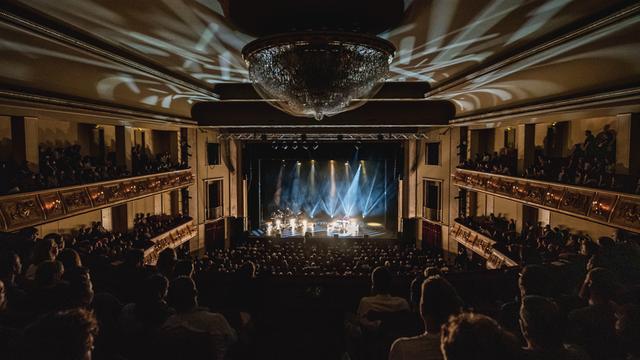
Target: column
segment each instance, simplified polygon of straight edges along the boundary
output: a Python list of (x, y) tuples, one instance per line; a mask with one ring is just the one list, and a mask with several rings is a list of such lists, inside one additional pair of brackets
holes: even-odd
[(535, 162), (535, 124), (526, 124), (522, 125), (518, 125), (517, 132), (517, 144), (516, 142), (518, 160), (517, 163), (517, 170), (518, 174), (522, 174), (526, 168), (530, 167)]
[(126, 167), (128, 171), (132, 171), (132, 161), (131, 152), (132, 144), (133, 130), (131, 127), (123, 126), (115, 126), (115, 134), (116, 144), (115, 149), (117, 165)]
[(133, 212), (131, 212), (131, 216), (129, 216), (129, 203), (119, 205), (111, 207), (112, 225), (113, 231), (120, 232), (124, 233), (133, 228)]
[(12, 151), (13, 159), (19, 164), (26, 161), (30, 170), (36, 172), (39, 170), (39, 146), (37, 117), (11, 117), (11, 127)]
[(640, 114), (625, 113), (616, 115), (616, 174), (632, 175), (636, 175), (640, 174)]

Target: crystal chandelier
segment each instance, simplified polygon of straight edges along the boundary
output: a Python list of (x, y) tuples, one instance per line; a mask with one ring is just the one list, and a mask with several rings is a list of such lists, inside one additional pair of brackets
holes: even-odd
[(271, 105), (294, 116), (313, 117), (317, 120), (361, 106), (378, 92), (389, 71), (389, 66), (394, 56), (395, 48), (390, 42), (375, 36), (362, 34), (337, 32), (302, 32), (276, 35), (258, 39), (245, 46), (241, 52), (247, 65), (250, 79), (259, 95), (268, 100)]

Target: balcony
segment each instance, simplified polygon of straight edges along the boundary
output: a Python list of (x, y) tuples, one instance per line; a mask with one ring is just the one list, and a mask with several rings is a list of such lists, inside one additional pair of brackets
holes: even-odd
[(197, 234), (197, 229), (192, 220), (189, 221), (151, 239), (150, 241), (154, 243), (154, 245), (144, 250), (144, 263), (147, 265), (155, 265), (159, 256), (160, 252), (167, 248), (175, 248), (184, 244), (194, 238)]
[(489, 238), (456, 222), (450, 228), (449, 236), (475, 253), (486, 259), (486, 265), (488, 269), (497, 269), (505, 267), (509, 267), (518, 266), (518, 263), (507, 256), (498, 250), (494, 248), (496, 241)]
[(635, 232), (640, 232), (640, 196), (623, 193), (543, 181), (500, 175), (484, 173), (470, 170), (458, 169), (452, 176), (454, 184), (460, 187), (497, 196), (526, 204), (531, 206), (565, 214), (606, 225)]
[(134, 177), (103, 182), (71, 186), (62, 188), (42, 190), (28, 193), (0, 196), (0, 230), (13, 231), (22, 228), (41, 224), (104, 208), (191, 185), (194, 181), (192, 173), (190, 169), (171, 172)]

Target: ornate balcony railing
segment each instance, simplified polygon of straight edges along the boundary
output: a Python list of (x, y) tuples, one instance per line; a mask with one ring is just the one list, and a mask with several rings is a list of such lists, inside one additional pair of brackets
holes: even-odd
[(197, 234), (197, 228), (193, 224), (193, 220), (189, 220), (189, 221), (151, 239), (150, 241), (154, 243), (154, 245), (144, 251), (144, 263), (147, 265), (155, 265), (161, 251), (167, 248), (175, 248), (184, 244), (194, 238)]
[(450, 229), (450, 237), (482, 257), (486, 260), (487, 269), (496, 269), (506, 267), (518, 266), (517, 262), (511, 259), (506, 255), (494, 248), (496, 241), (493, 240), (479, 233), (456, 222), (454, 222)]
[(167, 191), (184, 187), (193, 183), (193, 176), (190, 169), (171, 172), (134, 177), (109, 181), (51, 189), (19, 194), (0, 196), (0, 230), (11, 231), (48, 222), (111, 206)]
[(640, 196), (623, 193), (543, 181), (485, 173), (470, 170), (458, 169), (452, 176), (454, 185), (476, 191), (486, 193), (505, 198), (532, 206), (566, 214), (610, 226), (640, 233)]

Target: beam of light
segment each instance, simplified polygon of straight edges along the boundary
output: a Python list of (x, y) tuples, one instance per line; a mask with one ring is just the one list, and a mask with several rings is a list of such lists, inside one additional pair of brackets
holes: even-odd
[[(266, 218), (270, 217), (274, 211), (279, 210), (288, 211), (289, 208), (294, 214), (302, 214), (302, 218), (315, 219), (332, 218), (336, 219), (344, 217), (355, 218), (364, 218), (365, 213), (368, 216), (384, 216), (384, 210), (379, 199), (385, 196), (383, 183), (377, 180), (386, 175), (377, 173), (382, 169), (375, 160), (367, 166), (365, 161), (353, 160), (353, 164), (358, 164), (357, 168), (351, 169), (351, 161), (344, 166), (345, 171), (340, 171), (344, 162), (335, 160), (320, 163), (313, 160), (309, 166), (304, 166), (295, 161), (295, 166), (285, 166), (285, 162), (280, 162), (277, 170), (275, 166), (268, 166), (263, 173), (262, 183), (272, 184), (274, 190), (272, 199), (264, 210)], [(364, 173), (368, 173), (366, 180)]]
[(316, 164), (315, 160), (311, 160), (311, 164), (310, 168), (309, 177), (310, 191), (312, 194), (315, 193), (316, 181)]
[(282, 181), (284, 170), (284, 163), (280, 168), (277, 180), (276, 186), (276, 190), (274, 194), (273, 201), (276, 205), (277, 206), (279, 206), (281, 202), (282, 192)]

